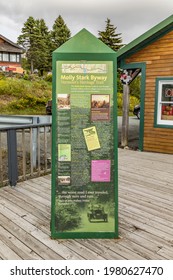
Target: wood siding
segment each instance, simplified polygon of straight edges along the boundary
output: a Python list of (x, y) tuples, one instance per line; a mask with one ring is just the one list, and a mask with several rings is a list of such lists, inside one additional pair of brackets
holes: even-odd
[(145, 102), (144, 106), (145, 110), (144, 115), (144, 135), (143, 150), (148, 151), (160, 152), (165, 153), (173, 153), (173, 129), (169, 128), (154, 128), (155, 99), (156, 77), (173, 77), (173, 31), (170, 32), (141, 50), (130, 56), (126, 61), (127, 65), (129, 63), (146, 62), (146, 79), (145, 98)]

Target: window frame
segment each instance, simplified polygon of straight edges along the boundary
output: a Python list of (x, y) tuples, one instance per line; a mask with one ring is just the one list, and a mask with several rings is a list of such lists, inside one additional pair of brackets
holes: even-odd
[[(3, 62), (19, 63), (20, 63), (21, 57), (19, 53), (14, 53), (4, 52), (0, 52), (0, 61)], [(7, 57), (8, 55), (8, 59), (9, 60), (5, 59), (4, 58), (5, 55)], [(14, 59), (16, 60), (12, 60), (12, 57), (16, 58)]]
[(9, 54), (10, 58), (10, 62), (14, 62), (13, 63), (17, 62), (17, 58), (16, 54), (12, 53)]
[[(2, 55), (2, 61), (5, 62), (10, 62), (9, 55), (9, 53), (5, 52), (3, 52)], [(4, 58), (5, 56), (9, 58), (5, 59)]]
[(156, 84), (155, 103), (155, 127), (168, 127), (172, 128), (173, 126), (173, 109), (172, 110), (172, 116), (171, 114), (172, 119), (168, 119), (169, 117), (166, 119), (162, 119), (163, 116), (162, 111), (163, 107), (162, 109), (163, 104), (165, 104), (165, 106), (170, 106), (173, 108), (173, 97), (172, 95), (171, 98), (172, 100), (165, 101), (167, 100), (162, 100), (163, 94), (163, 85), (170, 85), (172, 90), (173, 88), (173, 77), (158, 77), (160, 78), (156, 78)]

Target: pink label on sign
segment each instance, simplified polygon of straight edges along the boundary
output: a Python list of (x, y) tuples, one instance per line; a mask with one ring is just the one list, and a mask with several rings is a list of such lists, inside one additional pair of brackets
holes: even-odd
[(92, 160), (91, 163), (91, 181), (94, 182), (110, 182), (110, 177), (111, 161), (109, 160)]

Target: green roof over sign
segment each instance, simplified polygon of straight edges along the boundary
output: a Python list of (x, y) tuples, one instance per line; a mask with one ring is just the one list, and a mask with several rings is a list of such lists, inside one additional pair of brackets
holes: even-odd
[(138, 51), (164, 35), (165, 34), (173, 30), (173, 15), (171, 15), (163, 21), (158, 24), (146, 32), (142, 35), (125, 46), (118, 50), (117, 55), (119, 61), (124, 58)]
[(78, 33), (61, 46), (54, 51), (54, 53), (115, 53), (113, 50), (106, 45), (100, 40), (98, 39), (92, 34), (84, 28)]

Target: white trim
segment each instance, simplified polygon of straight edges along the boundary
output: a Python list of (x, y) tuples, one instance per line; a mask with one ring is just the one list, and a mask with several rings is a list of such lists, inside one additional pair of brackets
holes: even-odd
[(164, 77), (162, 81), (162, 79), (159, 80), (158, 85), (158, 96), (157, 113), (157, 124), (168, 125), (172, 126), (173, 124), (173, 120), (163, 120), (161, 119), (162, 113), (161, 114), (162, 108), (162, 104), (169, 104), (173, 105), (173, 100), (171, 101), (162, 101), (162, 87), (164, 84), (168, 84), (173, 85), (173, 79), (171, 80), (165, 80)]

